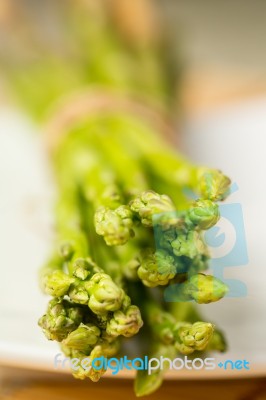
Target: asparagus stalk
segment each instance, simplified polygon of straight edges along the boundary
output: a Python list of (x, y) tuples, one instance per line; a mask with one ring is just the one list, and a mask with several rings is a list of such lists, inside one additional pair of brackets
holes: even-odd
[[(124, 204), (125, 199), (123, 194), (118, 185), (116, 176), (106, 163), (102, 156), (93, 147), (93, 129), (97, 129), (97, 125), (92, 120), (86, 127), (87, 138), (78, 137), (80, 138), (75, 141), (75, 130), (72, 133), (73, 141), (69, 140), (67, 144), (61, 149), (58, 155), (60, 163), (58, 167), (62, 169), (62, 164), (67, 162), (69, 166), (70, 172), (79, 183), (84, 196), (86, 200), (94, 211), (94, 221), (96, 232), (105, 239), (106, 244), (110, 246), (125, 244), (130, 238), (134, 236), (133, 223), (133, 215), (128, 206)], [(73, 148), (70, 146), (75, 142), (75, 152), (73, 155)], [(91, 144), (90, 148), (87, 143)]]
[(164, 250), (159, 250), (154, 252), (151, 250), (147, 250), (141, 260), (140, 265), (137, 271), (138, 276), (141, 280), (145, 286), (154, 287), (160, 285), (167, 285), (171, 279), (173, 279), (176, 274), (176, 267), (174, 258)]
[[(78, 359), (77, 368), (72, 369), (72, 373), (75, 378), (83, 380), (87, 378), (91, 379), (93, 382), (97, 382), (104, 374), (107, 370), (99, 364), (98, 359), (93, 366), (92, 362), (97, 358), (104, 357), (111, 357), (117, 354), (119, 350), (120, 345), (118, 339), (110, 340), (103, 337), (96, 342), (93, 347), (87, 347), (87, 350), (80, 351), (75, 349), (75, 347), (80, 347), (76, 345), (80, 342), (80, 337), (77, 341), (73, 340), (71, 345), (62, 343), (61, 348), (67, 357), (74, 359)], [(85, 346), (86, 340), (84, 340), (84, 348)], [(84, 366), (84, 361), (86, 362)]]
[[(80, 243), (72, 238), (78, 229), (79, 237), (88, 239), (83, 232), (84, 224), (79, 218), (81, 212), (80, 208), (81, 202), (78, 198), (78, 190), (73, 190), (71, 199), (61, 206), (58, 216), (57, 227), (59, 234), (60, 250), (56, 258), (57, 263), (45, 267), (42, 272), (43, 285), (47, 293), (57, 296), (68, 296), (75, 304), (88, 305), (89, 309), (96, 315), (100, 324), (104, 328), (105, 338), (108, 337), (111, 344), (117, 337), (122, 335), (129, 337), (137, 333), (143, 324), (138, 307), (131, 305), (131, 301), (124, 291), (114, 282), (110, 276), (97, 266), (89, 256), (89, 246), (87, 242), (86, 253), (79, 253)], [(99, 327), (90, 324), (82, 324), (78, 327), (71, 325), (71, 335), (70, 330), (64, 329), (65, 325), (62, 326), (62, 335), (50, 335), (48, 316), (46, 315), (40, 319), (40, 324), (51, 339), (63, 340), (63, 349), (69, 348), (73, 351), (81, 352), (80, 359), (85, 351), (95, 355), (102, 351), (102, 355), (108, 353), (108, 343), (95, 344), (95, 336), (99, 335)], [(95, 380), (99, 378), (101, 374), (95, 372), (87, 374), (90, 378)], [(65, 180), (59, 175), (62, 193), (65, 193)], [(64, 265), (72, 265), (68, 270), (69, 274), (63, 272)], [(78, 377), (84, 377), (85, 372), (79, 369)], [(66, 238), (62, 245), (60, 241), (62, 237)]]
[(211, 275), (207, 275), (200, 273), (193, 275), (189, 278), (183, 283), (176, 284), (170, 285), (165, 290), (164, 294), (166, 301), (175, 302), (175, 301), (180, 302), (178, 301), (184, 302), (193, 300), (199, 304), (206, 304), (218, 301), (226, 295), (228, 288), (222, 281), (215, 277)]
[[(148, 297), (146, 292), (144, 311), (151, 331), (152, 339), (151, 350), (149, 355), (149, 359), (153, 358), (160, 359), (164, 358), (172, 360), (178, 353), (189, 355), (197, 351), (206, 349), (211, 342), (214, 332), (214, 327), (211, 323), (207, 323), (199, 321), (192, 324), (184, 321), (177, 321), (174, 316), (164, 310)], [(138, 371), (134, 385), (134, 389), (137, 397), (145, 396), (154, 392), (161, 386), (167, 363), (165, 363), (162, 368), (153, 369), (150, 374), (146, 371)]]
[(213, 334), (214, 326), (210, 323), (199, 321), (192, 324), (186, 321), (178, 322), (175, 319), (171, 314), (163, 310), (154, 303), (147, 303), (146, 308), (147, 317), (149, 324), (156, 339), (167, 345), (173, 345), (178, 352), (185, 355), (190, 354), (197, 350), (204, 350), (207, 346)]
[(175, 210), (175, 206), (171, 200), (167, 195), (160, 195), (150, 190), (148, 191), (142, 192), (139, 196), (135, 197), (130, 203), (130, 208), (140, 219), (142, 224), (147, 227), (153, 227), (153, 216), (156, 214), (160, 214), (170, 212)]
[[(171, 302), (170, 305), (169, 311), (174, 318), (179, 322), (186, 321), (193, 323), (203, 319), (200, 313), (198, 308), (197, 308), (190, 302), (182, 303), (184, 302)], [(224, 352), (227, 350), (227, 342), (224, 333), (218, 328), (215, 323), (215, 329), (211, 338), (206, 348), (207, 352), (211, 351), (215, 351)]]
[[(148, 395), (154, 392), (162, 385), (163, 379), (165, 372), (166, 366), (163, 370), (159, 368), (152, 370), (150, 375), (146, 370), (141, 371), (137, 371), (137, 375), (134, 384), (134, 390), (137, 397), (140, 397)], [(156, 358), (160, 359), (160, 357), (171, 359), (175, 358), (176, 352), (174, 346), (164, 345), (162, 343), (158, 343), (151, 351), (148, 358)]]
[[(191, 189), (207, 200), (217, 201), (222, 200), (228, 195), (231, 182), (227, 176), (223, 175), (221, 171), (204, 167), (198, 167), (194, 165), (178, 153), (170, 148), (152, 129), (148, 124), (141, 121), (137, 121), (129, 115), (118, 115), (109, 117), (108, 121), (111, 125), (127, 127), (127, 135), (123, 137), (123, 132), (120, 131), (119, 141), (127, 142), (126, 146), (133, 157), (137, 155), (138, 160), (142, 162), (152, 178), (154, 184), (159, 178), (168, 185), (165, 185), (171, 193), (173, 187), (180, 192), (186, 187)], [(182, 193), (178, 193), (182, 202), (183, 198)]]
[(78, 327), (82, 320), (84, 315), (82, 308), (66, 300), (58, 298), (54, 298), (49, 302), (46, 314), (39, 319), (38, 323), (41, 328), (46, 336), (50, 340), (55, 340), (61, 342), (69, 333), (73, 331)]

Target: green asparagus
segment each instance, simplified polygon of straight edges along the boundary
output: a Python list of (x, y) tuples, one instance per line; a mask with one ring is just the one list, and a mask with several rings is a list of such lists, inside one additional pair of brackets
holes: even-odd
[[(37, 21), (27, 23), (30, 40), (24, 57), (14, 64), (0, 56), (0, 69), (8, 79), (9, 85), (34, 118), (48, 124), (59, 120), (49, 146), (57, 197), (54, 215), (54, 237), (50, 255), (40, 272), (40, 284), (43, 291), (51, 297), (46, 312), (37, 322), (47, 339), (59, 342), (64, 355), (79, 360), (78, 369), (72, 369), (73, 377), (98, 381), (106, 371), (105, 366), (93, 367), (92, 362), (100, 357), (119, 356), (131, 342), (131, 337), (137, 336), (140, 346), (149, 357), (164, 357), (172, 359), (177, 355), (182, 357), (212, 351), (226, 351), (226, 340), (221, 330), (199, 313), (200, 305), (218, 301), (226, 295), (228, 288), (221, 280), (201, 272), (207, 270), (210, 256), (203, 233), (214, 226), (220, 218), (219, 204), (230, 192), (230, 179), (219, 170), (195, 165), (176, 151), (175, 146), (163, 137), (167, 124), (157, 121), (160, 112), (151, 112), (145, 101), (135, 101), (136, 95), (145, 95), (165, 110), (171, 108), (175, 102), (175, 78), (166, 65), (159, 41), (153, 39), (150, 46), (120, 38), (118, 25), (111, 23), (113, 13), (106, 12), (105, 1), (79, 2), (71, 0), (61, 4), (57, 9), (51, 1), (52, 15), (63, 16), (61, 32), (58, 26), (52, 26), (60, 40), (60, 52), (57, 45), (48, 45), (34, 30)], [(155, 369), (150, 376), (144, 371), (138, 371), (135, 383), (136, 396), (149, 395), (162, 384), (165, 369)], [(103, 89), (82, 93), (78, 91), (99, 83)], [(194, 201), (188, 200), (187, 192), (192, 192)], [(89, 357), (87, 370), (81, 363)], [(105, 105), (97, 110), (97, 101)], [(172, 71), (178, 70), (174, 64)]]

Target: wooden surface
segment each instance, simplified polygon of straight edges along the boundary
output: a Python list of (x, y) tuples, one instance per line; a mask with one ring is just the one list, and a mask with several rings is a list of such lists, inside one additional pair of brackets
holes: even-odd
[[(133, 379), (112, 379), (103, 377), (100, 382), (94, 383), (89, 380), (81, 381), (64, 374), (56, 374), (19, 368), (0, 367), (0, 400), (58, 400), (83, 399), (104, 400), (108, 399), (123, 400), (131, 400), (136, 399), (133, 389)], [(266, 400), (266, 377), (260, 378), (205, 380), (183, 380), (177, 376), (175, 380), (171, 380), (165, 381), (162, 387), (155, 393), (149, 396), (148, 399), (155, 400), (163, 399), (198, 400), (204, 399), (205, 400)]]
[[(117, 400), (124, 399), (131, 400), (136, 399), (133, 390), (133, 382), (130, 380), (122, 380), (102, 379), (101, 382), (95, 383), (88, 381), (59, 381), (43, 379), (35, 380), (24, 380), (14, 379), (10, 376), (2, 381), (2, 386), (0, 398), (2, 400), (53, 400), (88, 399), (103, 400), (112, 398)], [(192, 400), (198, 399), (211, 400), (266, 400), (266, 379), (250, 379), (248, 380), (204, 381), (182, 381), (178, 380), (165, 382), (161, 388), (154, 394), (149, 396), (148, 399), (169, 399)]]

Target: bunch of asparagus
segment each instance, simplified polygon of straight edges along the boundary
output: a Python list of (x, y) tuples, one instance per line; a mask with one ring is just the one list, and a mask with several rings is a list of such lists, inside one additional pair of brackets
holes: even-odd
[[(225, 198), (229, 191), (230, 179), (217, 170), (194, 166), (173, 150), (148, 122), (128, 113), (107, 112), (90, 116), (72, 124), (53, 153), (52, 158), (58, 189), (58, 201), (55, 214), (56, 222), (56, 238), (51, 257), (41, 271), (41, 282), (44, 292), (52, 296), (45, 314), (39, 319), (39, 324), (48, 339), (60, 342), (62, 350), (67, 356), (82, 359), (89, 357), (91, 363), (96, 358), (103, 356), (109, 358), (119, 353), (121, 343), (136, 335), (145, 343), (147, 335), (149, 339), (149, 355), (173, 357), (177, 354), (189, 355), (209, 349), (225, 351), (225, 341), (222, 333), (209, 322), (204, 322), (192, 305), (192, 301), (200, 304), (218, 301), (227, 293), (227, 287), (223, 282), (205, 273), (208, 263), (209, 253), (203, 238), (204, 231), (215, 225), (219, 218), (219, 208), (217, 203)], [(138, 371), (134, 389), (138, 396), (149, 394), (160, 386), (163, 378), (163, 370), (158, 370), (150, 375), (145, 371)], [(81, 379), (87, 377), (97, 382), (106, 370), (93, 367), (89, 369), (80, 368), (72, 374)], [(199, 198), (193, 202), (187, 199), (185, 188), (193, 191)]]
[[(129, 111), (111, 111), (72, 121), (51, 155), (58, 191), (57, 206), (55, 212), (56, 234), (51, 255), (40, 274), (42, 288), (51, 298), (46, 312), (38, 322), (48, 339), (58, 341), (67, 357), (82, 359), (89, 357), (91, 362), (101, 356), (108, 358), (127, 350), (120, 346), (136, 339), (140, 355), (173, 357), (182, 354), (192, 357), (199, 352), (210, 350), (225, 351), (226, 344), (222, 333), (209, 322), (204, 322), (194, 303), (207, 303), (219, 300), (226, 294), (227, 287), (219, 280), (206, 273), (209, 255), (203, 239), (204, 231), (212, 227), (219, 220), (219, 208), (217, 203), (225, 198), (231, 181), (219, 171), (193, 165), (172, 149), (157, 131), (156, 125)], [(134, 1), (76, 0), (38, 2), (38, 8), (32, 8), (32, 2), (24, 0), (22, 10), (16, 1), (10, 1), (10, 23), (5, 26), (9, 39), (8, 46), (0, 47), (0, 73), (7, 80), (10, 90), (32, 116), (41, 123), (49, 117), (49, 111), (58, 101), (74, 92), (95, 84), (116, 90), (126, 98), (132, 98), (132, 93), (145, 95), (169, 111), (176, 102), (176, 86), (180, 65), (173, 60), (174, 49), (162, 46), (164, 29), (160, 29), (157, 22), (151, 24), (152, 4), (147, 0)], [(135, 392), (139, 396), (151, 393), (162, 384), (164, 370), (157, 370), (150, 375), (145, 371), (138, 371), (135, 383)], [(105, 372), (104, 368), (85, 369), (81, 367), (73, 372), (76, 378), (98, 381)], [(185, 196), (188, 191), (193, 191), (197, 199), (193, 203)], [(47, 19), (54, 35), (47, 34), (46, 23)]]

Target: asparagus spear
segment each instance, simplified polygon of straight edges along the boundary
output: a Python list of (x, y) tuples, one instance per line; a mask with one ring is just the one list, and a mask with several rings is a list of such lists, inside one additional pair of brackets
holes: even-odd
[[(141, 371), (137, 371), (137, 375), (135, 379), (134, 386), (134, 390), (137, 397), (140, 397), (148, 395), (156, 391), (162, 384), (166, 366), (163, 370), (159, 368), (152, 370), (150, 375), (146, 370)], [(156, 358), (160, 359), (160, 357), (171, 359), (175, 358), (176, 352), (174, 346), (168, 346), (161, 344), (163, 343), (159, 343), (150, 351), (149, 358)]]
[(167, 195), (160, 195), (151, 190), (143, 192), (138, 196), (133, 199), (130, 203), (130, 209), (140, 218), (141, 222), (144, 226), (151, 227), (153, 226), (153, 218), (154, 214), (160, 214), (175, 210), (175, 206), (171, 200)]
[[(85, 198), (90, 204), (95, 213), (94, 217), (94, 221), (96, 232), (104, 238), (107, 245), (111, 246), (125, 244), (130, 238), (134, 236), (133, 223), (133, 215), (128, 206), (124, 204), (125, 198), (118, 185), (116, 176), (106, 163), (103, 157), (93, 147), (93, 138), (88, 139), (91, 146), (88, 146), (88, 140), (80, 135), (77, 140), (76, 137), (79, 132), (78, 127), (73, 128), (72, 136), (73, 140), (69, 139), (61, 148), (56, 157), (59, 161), (58, 169), (62, 169), (62, 163), (67, 164), (71, 174), (79, 182), (81, 190)], [(97, 128), (93, 119), (86, 126), (86, 136), (95, 135), (90, 132)], [(73, 145), (75, 146), (73, 155)]]
[(63, 300), (59, 298), (54, 298), (49, 302), (46, 314), (39, 319), (38, 323), (41, 328), (46, 336), (50, 340), (55, 340), (60, 342), (67, 337), (68, 333), (72, 332), (78, 327), (82, 320), (84, 314), (82, 308), (66, 300)]
[(129, 305), (123, 309), (125, 310), (119, 310), (114, 312), (112, 317), (107, 323), (106, 331), (108, 335), (116, 337), (121, 335), (125, 337), (130, 337), (138, 333), (139, 329), (142, 327), (143, 323), (139, 308), (134, 305)]
[(206, 351), (212, 351), (225, 352), (227, 349), (227, 342), (224, 334), (221, 330), (216, 328), (210, 341), (206, 349)]
[(197, 350), (204, 350), (210, 341), (215, 327), (210, 323), (199, 321), (192, 324), (185, 321), (178, 321), (169, 313), (163, 310), (154, 303), (148, 302), (145, 307), (148, 321), (154, 336), (163, 343), (167, 345), (173, 345), (178, 352), (187, 355), (192, 353)]
[(87, 353), (92, 349), (92, 346), (96, 344), (101, 334), (101, 330), (95, 325), (91, 323), (85, 324), (81, 323), (78, 328), (70, 333), (62, 342), (63, 345), (75, 350), (82, 352)]
[(183, 204), (184, 199), (182, 195), (182, 190), (186, 187), (191, 189), (207, 200), (217, 201), (222, 200), (228, 195), (231, 182), (227, 176), (223, 175), (221, 171), (204, 167), (197, 167), (187, 160), (177, 152), (172, 150), (172, 148), (156, 134), (150, 125), (146, 122), (134, 119), (134, 116), (117, 114), (106, 119), (111, 126), (122, 126), (124, 130), (127, 126), (127, 135), (123, 137), (123, 131), (119, 133), (119, 140), (127, 142), (126, 147), (130, 149), (131, 157), (136, 157), (146, 168), (154, 185), (159, 178), (166, 183), (165, 187), (171, 194), (173, 186), (178, 191), (180, 200)]
[[(55, 265), (58, 270), (51, 269), (49, 265), (44, 268), (42, 272), (42, 276), (43, 282), (46, 292), (53, 295), (68, 295), (71, 300), (78, 304), (87, 304), (92, 312), (105, 320), (109, 319), (108, 324), (108, 329), (114, 337), (123, 334), (126, 336), (131, 336), (136, 333), (142, 325), (142, 322), (139, 310), (136, 306), (132, 306), (129, 298), (125, 294), (123, 290), (117, 286), (110, 276), (97, 266), (87, 254), (82, 259), (81, 257), (75, 258), (79, 254), (76, 250), (80, 248), (79, 243), (67, 240), (69, 250), (66, 258), (66, 252), (59, 252), (63, 260)], [(72, 201), (66, 201), (66, 203), (60, 210), (57, 227), (60, 234), (60, 240), (63, 233), (68, 235), (72, 238), (78, 228), (82, 238), (85, 236), (82, 230), (80, 221), (78, 217), (80, 212), (79, 209), (80, 205), (80, 201), (73, 201), (78, 194), (77, 190), (72, 192)], [(63, 265), (63, 261), (67, 264), (72, 264), (69, 270), (70, 276), (62, 271)], [(64, 176), (60, 182), (62, 188), (65, 185)], [(112, 315), (110, 313), (121, 309), (120, 313)], [(88, 254), (88, 244), (86, 248)], [(65, 249), (65, 243), (63, 247)]]
[[(211, 342), (214, 331), (214, 326), (210, 323), (206, 323), (199, 321), (193, 324), (184, 321), (178, 322), (173, 315), (165, 311), (153, 301), (147, 297), (147, 293), (145, 293), (145, 304), (144, 308), (146, 316), (151, 332), (152, 337), (151, 348), (149, 355), (150, 360), (153, 358), (160, 359), (165, 358), (170, 360), (175, 358), (178, 353), (187, 355), (197, 351), (205, 349)], [(153, 369), (150, 374), (146, 371), (138, 371), (134, 386), (135, 393), (137, 397), (145, 396), (154, 392), (161, 386), (167, 363), (165, 363), (162, 368)]]
[(176, 267), (174, 258), (164, 250), (159, 250), (155, 252), (151, 250), (147, 250), (141, 260), (140, 265), (137, 271), (138, 276), (142, 281), (145, 286), (154, 287), (160, 285), (167, 285), (171, 279), (173, 279), (176, 273)]
[[(118, 339), (112, 340), (107, 340), (104, 338), (100, 338), (92, 348), (87, 348), (87, 350), (80, 351), (75, 349), (76, 343), (72, 341), (72, 346), (62, 343), (61, 348), (67, 357), (78, 360), (77, 368), (72, 369), (72, 373), (75, 378), (83, 380), (86, 378), (88, 378), (95, 382), (96, 382), (103, 376), (106, 371), (106, 369), (100, 365), (98, 361), (94, 362), (96, 364), (92, 365), (93, 360), (97, 358), (104, 357), (110, 357), (116, 355), (119, 350), (120, 345)], [(80, 339), (77, 340), (80, 342)]]
[(184, 302), (193, 300), (199, 304), (206, 304), (218, 301), (226, 295), (228, 288), (222, 281), (215, 277), (211, 275), (207, 275), (200, 273), (193, 275), (183, 283), (178, 284), (174, 284), (167, 287), (164, 294), (166, 300), (171, 302), (175, 301), (180, 302), (184, 301)]

